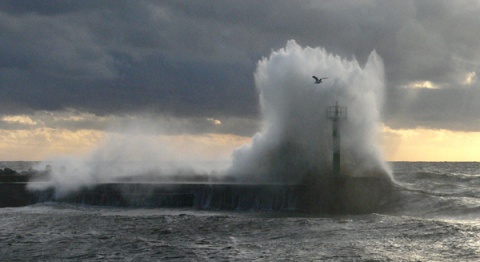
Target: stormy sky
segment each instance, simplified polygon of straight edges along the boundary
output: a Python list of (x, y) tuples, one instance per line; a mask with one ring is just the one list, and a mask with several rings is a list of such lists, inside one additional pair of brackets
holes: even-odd
[[(137, 115), (158, 117), (169, 123), (163, 132), (206, 133), (210, 132), (250, 136), (258, 129), (259, 109), (253, 74), (259, 60), (293, 39), (301, 46), (321, 47), (346, 59), (356, 58), (362, 65), (374, 49), (384, 61), (386, 76), (386, 95), (382, 119), (387, 126), (398, 129), (418, 127), (459, 131), (480, 131), (480, 85), (478, 79), (480, 64), (480, 1), (378, 1), (372, 0), (350, 1), (248, 1), (167, 1), (35, 0), (17, 1), (1, 0), (0, 7), (0, 116), (30, 115), (31, 121), (53, 128), (82, 129), (102, 129), (107, 118), (121, 122)], [(4, 117), (0, 124), (0, 129), (21, 129), (33, 125), (27, 121), (10, 121)]]

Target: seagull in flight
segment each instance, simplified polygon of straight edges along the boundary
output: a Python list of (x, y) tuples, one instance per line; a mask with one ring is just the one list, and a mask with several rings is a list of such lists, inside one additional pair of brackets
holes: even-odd
[(323, 78), (324, 79), (329, 79), (327, 77), (321, 78), (317, 78), (316, 76), (312, 76), (315, 80), (315, 84), (319, 84), (322, 83)]

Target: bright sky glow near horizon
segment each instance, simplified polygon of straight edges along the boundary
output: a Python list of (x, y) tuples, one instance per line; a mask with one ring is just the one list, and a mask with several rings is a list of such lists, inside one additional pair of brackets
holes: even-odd
[[(480, 161), (479, 153), (480, 143), (480, 132), (455, 132), (447, 130), (417, 129), (408, 129), (396, 130), (385, 127), (380, 135), (381, 143), (387, 161)], [(39, 161), (62, 155), (80, 155), (92, 151), (105, 136), (105, 132), (90, 130), (83, 130), (75, 131), (42, 129), (44, 130), (16, 131), (0, 131), (0, 145), (2, 149), (0, 156), (1, 161)], [(207, 134), (209, 135), (171, 136), (155, 137), (160, 140), (167, 139), (175, 142), (179, 151), (183, 151), (192, 158), (196, 157), (200, 161), (230, 161), (232, 151), (243, 145), (251, 142), (251, 137), (230, 135)]]
[(271, 1), (156, 1), (150, 0), (128, 1), (93, 1), (5, 0), (0, 3), (0, 161), (43, 160), (60, 155), (87, 154), (111, 136), (145, 136), (161, 145), (165, 144), (187, 159), (228, 161), (234, 149), (248, 143), (261, 128), (259, 100), (253, 77), (258, 61), (293, 39), (301, 46), (320, 47), (345, 59), (356, 58), (362, 66), (373, 49), (382, 58), (385, 69), (386, 86), (379, 140), (387, 161), (480, 161), (480, 84), (478, 80), (480, 67), (480, 2), (471, 0), (455, 1), (379, 1), (373, 0), (349, 1), (276, 1), (273, 7)]

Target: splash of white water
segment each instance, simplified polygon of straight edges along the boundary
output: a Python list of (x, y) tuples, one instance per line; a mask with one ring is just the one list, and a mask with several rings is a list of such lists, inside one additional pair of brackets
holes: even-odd
[[(233, 155), (233, 163), (229, 171), (238, 177), (250, 180), (271, 180), (279, 182), (298, 182), (306, 175), (331, 173), (332, 165), (332, 124), (326, 116), (326, 107), (335, 105), (336, 101), (342, 106), (348, 107), (348, 118), (340, 124), (341, 140), (341, 172), (346, 175), (357, 176), (388, 175), (390, 171), (382, 156), (377, 140), (384, 87), (384, 70), (382, 60), (375, 51), (371, 53), (363, 69), (356, 60), (347, 60), (329, 53), (323, 48), (302, 47), (293, 40), (289, 40), (285, 48), (272, 52), (270, 56), (259, 61), (255, 74), (255, 82), (260, 95), (261, 109), (265, 124), (263, 130), (254, 136), (251, 143), (236, 150)], [(315, 84), (312, 75), (329, 78), (320, 84)]]
[[(28, 188), (32, 190), (42, 190), (48, 188), (54, 188), (56, 197), (62, 197), (86, 187), (92, 187), (101, 183), (124, 182), (174, 182), (180, 179), (192, 182), (198, 181), (203, 182), (216, 178), (219, 172), (226, 167), (224, 162), (210, 161), (202, 159), (200, 155), (193, 152), (186, 153), (178, 151), (178, 144), (151, 134), (143, 134), (149, 127), (138, 122), (132, 122), (123, 129), (123, 133), (109, 132), (102, 143), (98, 144), (96, 148), (87, 154), (74, 156), (57, 156), (42, 162), (35, 166), (34, 170), (45, 170), (45, 166), (49, 166), (49, 170), (39, 177), (34, 177), (31, 182), (43, 182), (41, 183), (29, 183)], [(124, 130), (129, 128), (133, 130)]]

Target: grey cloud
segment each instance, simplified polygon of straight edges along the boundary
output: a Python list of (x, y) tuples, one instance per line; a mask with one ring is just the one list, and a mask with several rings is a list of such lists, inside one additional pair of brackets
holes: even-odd
[(101, 7), (106, 5), (108, 1), (85, 0), (81, 1), (63, 0), (26, 0), (21, 2), (14, 0), (5, 0), (0, 3), (0, 10), (10, 13), (15, 14), (25, 14), (34, 13), (42, 15), (56, 15), (77, 12), (82, 10)]
[(476, 131), (480, 130), (480, 120), (478, 116), (480, 109), (480, 86), (468, 88), (447, 88), (434, 90), (430, 89), (398, 89), (390, 90), (387, 100), (389, 104), (385, 116), (385, 121), (395, 128), (413, 128), (417, 127), (469, 131)]
[[(0, 106), (2, 113), (31, 113), (38, 110), (56, 111), (71, 108), (99, 115), (119, 115), (146, 112), (194, 120), (208, 117), (241, 118), (254, 121), (258, 116), (258, 99), (253, 83), (253, 74), (258, 60), (263, 56), (268, 56), (271, 50), (283, 47), (288, 39), (295, 39), (300, 45), (321, 46), (348, 59), (355, 57), (363, 64), (372, 50), (376, 50), (384, 60), (388, 87), (384, 118), (387, 124), (399, 127), (424, 126), (434, 128), (444, 127), (465, 130), (477, 130), (479, 108), (474, 102), (464, 103), (460, 110), (457, 103), (478, 96), (478, 86), (460, 86), (467, 72), (480, 73), (480, 29), (478, 15), (480, 7), (476, 1), (310, 1), (146, 1), (116, 1), (114, 5), (106, 1), (31, 1), (1, 1), (0, 7), (0, 94), (4, 101)], [(429, 80), (445, 89), (408, 91), (402, 87), (412, 82)], [(465, 122), (454, 126), (459, 115), (464, 115)], [(412, 92), (417, 93), (416, 99), (409, 98)], [(235, 132), (233, 127), (221, 132)]]
[[(17, 93), (19, 88), (25, 91), (25, 95), (29, 95), (34, 87), (30, 85), (22, 85), (32, 79), (39, 79), (32, 85), (42, 85), (38, 88), (48, 91), (50, 82), (61, 82), (65, 88), (69, 88), (71, 83), (79, 80), (102, 79), (111, 79), (116, 77), (116, 73), (113, 67), (113, 57), (105, 52), (101, 46), (94, 42), (83, 28), (75, 26), (66, 26), (47, 18), (41, 18), (11, 19), (0, 13), (2, 36), (0, 54), (1, 61), (7, 61), (0, 66), (7, 69), (0, 71), (2, 77), (13, 81), (4, 83), (4, 89), (16, 89)], [(12, 78), (11, 73), (15, 73), (21, 77)]]

